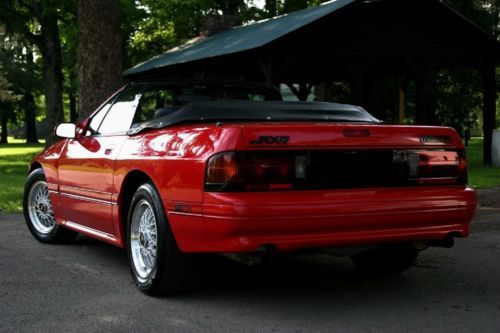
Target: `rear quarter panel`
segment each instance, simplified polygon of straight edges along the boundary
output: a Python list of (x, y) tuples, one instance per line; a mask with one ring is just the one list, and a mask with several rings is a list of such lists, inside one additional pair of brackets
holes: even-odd
[[(120, 206), (123, 195), (122, 190), (126, 176), (133, 171), (140, 171), (146, 174), (152, 180), (160, 195), (171, 227), (175, 237), (181, 249), (186, 250), (185, 244), (189, 244), (191, 251), (203, 251), (209, 247), (209, 241), (201, 215), (206, 160), (214, 153), (221, 150), (231, 150), (244, 145), (241, 127), (224, 128), (197, 124), (190, 126), (177, 126), (165, 129), (152, 131), (129, 137), (124, 144), (119, 154), (115, 165), (114, 184), (113, 193), (117, 194), (114, 199)], [(117, 208), (113, 213), (115, 222), (120, 225), (115, 229), (120, 231), (119, 239), (124, 239), (124, 222)], [(186, 215), (174, 211), (175, 205), (186, 205), (192, 214)]]
[(177, 127), (154, 131), (130, 137), (123, 145), (116, 161), (113, 193), (120, 193), (126, 175), (133, 170), (142, 171), (150, 177), (159, 191), (161, 197), (164, 202), (175, 200), (180, 202), (201, 203), (203, 198), (203, 188), (206, 160), (217, 151), (235, 149), (243, 144), (241, 129), (236, 127), (226, 129), (222, 127), (193, 125), (189, 126)]

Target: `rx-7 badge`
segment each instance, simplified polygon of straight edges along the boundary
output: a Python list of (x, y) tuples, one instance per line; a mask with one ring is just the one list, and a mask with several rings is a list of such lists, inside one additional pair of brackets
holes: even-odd
[(253, 140), (249, 142), (252, 144), (287, 144), (289, 140), (289, 136), (259, 136), (258, 140)]

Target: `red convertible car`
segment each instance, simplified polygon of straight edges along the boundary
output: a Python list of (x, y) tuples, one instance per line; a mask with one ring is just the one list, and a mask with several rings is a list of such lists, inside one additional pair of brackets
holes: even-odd
[(280, 251), (315, 251), (351, 257), (358, 269), (372, 273), (399, 273), (410, 267), (420, 251), (430, 246), (452, 247), (454, 237), (467, 237), (476, 205), (476, 194), (467, 184), (466, 158), (462, 141), (453, 129), (443, 127), (390, 125), (382, 123), (358, 106), (319, 102), (283, 102), (277, 90), (264, 85), (236, 82), (210, 81), (151, 81), (129, 83), (104, 103), (86, 120), (78, 124), (60, 124), (55, 132), (62, 139), (33, 159), (25, 187), (24, 212), (28, 227), (35, 238), (44, 243), (67, 242), (80, 233), (127, 249), (134, 281), (141, 291), (154, 295), (172, 294), (186, 289), (193, 278), (197, 253), (217, 253), (248, 263), (268, 259)]

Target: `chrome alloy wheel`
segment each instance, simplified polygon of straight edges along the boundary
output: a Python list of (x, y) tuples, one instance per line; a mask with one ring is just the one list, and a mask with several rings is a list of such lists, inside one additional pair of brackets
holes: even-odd
[(132, 215), (130, 231), (130, 237), (131, 255), (135, 270), (137, 274), (137, 278), (143, 282), (148, 278), (155, 267), (157, 256), (157, 232), (156, 219), (152, 208), (149, 202), (145, 200), (141, 200), (137, 204)]
[(50, 233), (54, 228), (56, 224), (50, 200), (47, 184), (45, 181), (36, 181), (30, 189), (28, 196), (28, 208), (29, 214), (33, 227), (40, 233), (45, 235)]

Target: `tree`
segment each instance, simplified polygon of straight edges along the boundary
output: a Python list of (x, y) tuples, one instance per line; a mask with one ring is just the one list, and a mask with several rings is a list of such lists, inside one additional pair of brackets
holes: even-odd
[[(58, 23), (59, 21), (59, 15), (71, 2), (52, 0), (2, 0), (0, 3), (0, 21), (4, 23), (8, 33), (17, 33), (36, 46), (41, 55), (43, 72), (47, 128), (52, 129), (59, 123), (64, 120), (62, 100), (62, 65), (60, 40)], [(46, 145), (50, 145), (54, 142), (55, 138), (49, 129), (46, 141)]]
[(476, 122), (481, 112), (482, 98), (481, 91), (476, 88), (481, 86), (481, 78), (477, 71), (459, 68), (461, 69), (443, 70), (435, 74), (433, 80), (435, 89), (433, 89), (436, 108), (437, 123), (455, 128), (460, 135), (466, 140), (468, 140), (468, 133), (470, 129), (476, 126)]
[(24, 76), (29, 76), (22, 82), (18, 82), (18, 86), (22, 86), (22, 97), (18, 105), (23, 112), (24, 116), (25, 125), (26, 143), (38, 143), (38, 138), (36, 124), (36, 115), (37, 113), (34, 95), (36, 91), (33, 84), (37, 80), (34, 79), (35, 73), (35, 68), (34, 53), (32, 45), (28, 45), (23, 49), (27, 51), (23, 54), (25, 59)]
[(289, 12), (307, 8), (319, 5), (324, 2), (329, 0), (266, 0), (265, 3), (263, 16), (267, 18), (272, 17), (283, 14), (289, 13)]
[(18, 98), (11, 89), (11, 84), (7, 80), (4, 74), (2, 67), (0, 65), (0, 108), (1, 128), (2, 134), (1, 132), (0, 144), (4, 144), (8, 143), (8, 132), (7, 125), (8, 119), (12, 117), (12, 110), (11, 103), (17, 100)]
[(71, 7), (63, 13), (61, 13), (61, 21), (60, 30), (62, 50), (63, 87), (63, 91), (67, 97), (69, 113), (69, 121), (73, 123), (77, 123), (78, 117), (77, 101), (78, 95), (78, 65), (77, 60), (78, 36), (76, 5), (75, 7)]
[(12, 102), (16, 100), (16, 96), (15, 95), (11, 89), (12, 84), (10, 84), (4, 74), (2, 66), (0, 64), (0, 102), (3, 103)]
[(79, 118), (85, 118), (107, 97), (113, 93), (122, 83), (122, 54), (120, 22), (120, 6), (118, 0), (79, 0), (77, 8), (78, 22), (78, 36), (79, 40), (78, 49), (79, 103)]
[(447, 4), (454, 8), (466, 17), (472, 21), (484, 30), (491, 33), (498, 38), (500, 30), (500, 0), (446, 0)]
[(5, 64), (6, 76), (12, 87), (11, 89), (19, 96), (18, 100), (12, 103), (9, 109), (11, 114), (10, 117), (11, 124), (17, 123), (18, 120), (23, 121), (25, 125), (25, 135), (27, 143), (38, 143), (38, 137), (36, 124), (37, 108), (35, 101), (35, 97), (41, 93), (40, 86), (42, 86), (40, 68), (40, 64), (35, 61), (35, 47), (21, 35), (17, 34), (12, 34), (7, 35), (0, 33), (1, 42), (0, 47), (1, 52), (0, 57), (0, 63)]
[(165, 0), (161, 1), (151, 0), (138, 0), (133, 24), (135, 29), (131, 31), (128, 52), (129, 61), (128, 65), (139, 63), (149, 59), (185, 42), (190, 39), (199, 35), (203, 32), (207, 17), (219, 16), (232, 17), (232, 24), (238, 24), (263, 18), (262, 12), (251, 1), (237, 0)]

